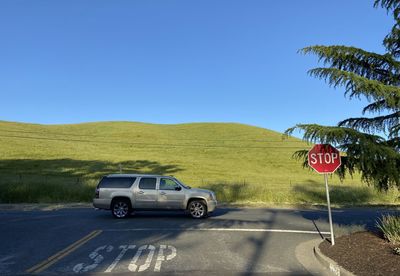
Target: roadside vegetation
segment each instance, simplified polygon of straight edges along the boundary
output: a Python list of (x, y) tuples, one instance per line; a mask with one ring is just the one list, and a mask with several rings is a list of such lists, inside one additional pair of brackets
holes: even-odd
[[(126, 122), (110, 122), (69, 125), (44, 125), (17, 123), (0, 121), (0, 203), (36, 202), (41, 203), (64, 202), (87, 202), (91, 201), (97, 181), (104, 175), (112, 173), (145, 173), (173, 175), (191, 186), (214, 189), (220, 201), (229, 203), (258, 204), (325, 204), (326, 200), (322, 176), (300, 167), (300, 162), (291, 158), (295, 150), (307, 150), (312, 146), (296, 138), (282, 139), (282, 134), (261, 128), (239, 124), (204, 123), (173, 125), (161, 125)], [(330, 181), (332, 190), (331, 195), (333, 204), (341, 205), (398, 204), (400, 193), (393, 189), (380, 193), (361, 183), (360, 178), (357, 174), (342, 182), (334, 175)]]
[[(324, 80), (333, 87), (343, 87), (346, 95), (351, 99), (356, 98), (365, 98), (369, 103), (362, 111), (362, 117), (345, 119), (334, 126), (323, 126), (315, 124), (299, 124), (285, 132), (289, 134), (296, 130), (302, 131), (304, 139), (310, 142), (334, 145), (346, 153), (342, 160), (342, 167), (336, 172), (342, 179), (349, 175), (359, 173), (363, 182), (372, 186), (383, 193), (391, 189), (400, 190), (400, 38), (400, 0), (374, 0), (374, 6), (384, 8), (394, 18), (394, 24), (389, 34), (384, 38), (383, 43), (386, 51), (382, 54), (369, 52), (359, 48), (338, 45), (328, 46), (317, 45), (302, 49), (301, 52), (315, 54), (324, 66), (310, 70), (311, 75)], [(387, 214), (377, 221), (376, 227), (382, 233), (381, 237), (372, 231), (364, 231), (352, 233), (339, 237), (334, 245), (326, 241), (322, 242), (319, 247), (324, 254), (348, 270), (357, 275), (400, 275), (400, 264), (399, 260), (400, 250), (400, 216), (393, 214)], [(306, 164), (307, 155), (303, 149), (294, 154)]]
[(380, 231), (382, 232), (385, 239), (394, 245), (396, 245), (400, 246), (400, 215), (383, 215), (381, 219), (377, 222), (377, 226)]
[[(344, 94), (350, 99), (366, 99), (368, 103), (360, 112), (360, 117), (350, 118), (345, 118), (335, 126), (324, 126), (316, 124), (299, 124), (287, 130), (285, 134), (291, 134), (296, 130), (302, 131), (304, 140), (315, 143), (332, 144), (347, 154), (342, 157), (342, 165), (336, 172), (341, 178), (359, 173), (363, 182), (374, 186), (380, 190), (387, 190), (391, 188), (400, 189), (400, 55), (400, 0), (374, 0), (374, 6), (385, 8), (389, 14), (393, 17), (394, 23), (390, 32), (383, 40), (384, 53), (375, 53), (351, 46), (335, 45), (326, 46), (320, 45), (309, 46), (299, 51), (304, 54), (315, 54), (323, 66), (309, 70), (309, 75), (323, 80), (334, 88), (343, 88)], [(296, 156), (307, 164), (307, 151), (301, 150), (296, 152)]]

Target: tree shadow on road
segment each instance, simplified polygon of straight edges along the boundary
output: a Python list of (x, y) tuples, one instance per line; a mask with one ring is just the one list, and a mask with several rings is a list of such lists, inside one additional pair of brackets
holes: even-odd
[[(276, 251), (276, 245), (281, 243), (275, 235), (287, 235), (282, 233), (276, 234), (268, 232), (253, 232), (245, 229), (251, 228), (264, 229), (273, 229), (279, 227), (275, 225), (279, 211), (266, 209), (264, 215), (262, 211), (257, 211), (255, 219), (253, 212), (249, 212), (243, 208), (227, 208), (222, 215), (216, 217), (212, 216), (207, 219), (192, 219), (186, 214), (167, 211), (168, 212), (139, 212), (129, 219), (121, 221), (116, 220), (112, 218), (111, 214), (107, 213), (98, 216), (102, 225), (106, 228), (114, 228), (121, 229), (121, 233), (125, 233), (126, 229), (130, 229), (143, 228), (140, 232), (147, 231), (150, 233), (157, 233), (156, 241), (161, 242), (183, 240), (182, 234), (185, 236), (193, 234), (197, 237), (203, 237), (204, 242), (199, 244), (199, 240), (185, 239), (185, 245), (177, 249), (196, 254), (200, 254), (199, 248), (208, 240), (215, 240), (209, 250), (213, 253), (209, 256), (215, 256), (219, 251), (223, 254), (230, 251), (228, 258), (221, 258), (217, 263), (227, 263), (221, 272), (221, 267), (218, 268), (220, 274), (251, 275), (259, 273), (263, 274), (268, 273), (283, 273), (286, 275), (300, 275), (307, 274), (306, 270), (302, 270), (300, 265), (296, 265), (297, 261), (293, 255), (288, 256), (281, 251)], [(291, 272), (282, 267), (281, 259), (288, 260), (291, 264)], [(205, 272), (208, 270), (212, 272), (216, 268), (210, 267), (205, 267)], [(233, 212), (241, 212), (241, 215), (232, 215)], [(232, 258), (236, 260), (235, 263), (228, 263)], [(237, 229), (244, 229), (244, 232), (237, 231)], [(253, 214), (248, 218), (245, 214)], [(280, 257), (275, 256), (280, 254), (284, 254)], [(273, 255), (276, 257), (273, 258), (267, 258)], [(132, 233), (138, 235), (133, 229)], [(149, 230), (152, 228), (156, 230)]]

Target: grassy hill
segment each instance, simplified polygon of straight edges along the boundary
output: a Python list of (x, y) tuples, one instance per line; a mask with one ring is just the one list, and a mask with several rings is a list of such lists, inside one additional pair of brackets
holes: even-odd
[[(302, 168), (299, 162), (291, 158), (293, 151), (300, 149), (307, 149), (311, 146), (296, 138), (282, 139), (282, 134), (265, 129), (241, 124), (227, 123), (201, 123), (170, 125), (163, 125), (127, 122), (106, 122), (64, 125), (41, 125), (0, 121), (0, 202), (65, 202), (90, 201), (96, 184), (101, 176), (110, 173), (149, 173), (173, 175), (189, 185), (214, 189), (220, 201), (240, 203), (310, 203), (325, 204), (325, 194), (322, 176)], [(332, 186), (331, 202), (339, 204), (388, 204), (399, 203), (399, 191), (391, 191), (386, 194), (381, 194), (360, 183), (359, 179), (349, 179), (342, 183), (335, 176), (330, 179)]]

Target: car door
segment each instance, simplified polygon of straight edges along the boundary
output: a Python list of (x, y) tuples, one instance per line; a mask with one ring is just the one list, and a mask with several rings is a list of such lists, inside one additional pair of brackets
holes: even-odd
[(153, 209), (157, 208), (157, 206), (158, 192), (156, 188), (157, 178), (155, 177), (142, 177), (139, 181), (139, 182), (135, 190), (135, 203), (133, 207), (135, 210), (135, 208), (140, 209)]
[(170, 178), (164, 177), (160, 177), (159, 187), (158, 206), (162, 209), (182, 209), (185, 198), (185, 194), (183, 188), (177, 182)]

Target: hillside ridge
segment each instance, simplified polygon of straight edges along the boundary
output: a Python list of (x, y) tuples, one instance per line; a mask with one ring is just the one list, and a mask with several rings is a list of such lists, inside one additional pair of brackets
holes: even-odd
[[(94, 187), (102, 176), (113, 173), (144, 173), (173, 175), (189, 185), (195, 187), (209, 188), (215, 191), (222, 202), (300, 203), (324, 204), (325, 194), (321, 176), (309, 170), (302, 168), (301, 163), (291, 157), (296, 150), (308, 150), (311, 146), (303, 141), (293, 137), (283, 138), (281, 133), (263, 128), (237, 123), (215, 123), (153, 124), (120, 121), (57, 125), (46, 125), (0, 121), (0, 202), (57, 202), (90, 201)], [(329, 182), (334, 188), (331, 201), (335, 202), (335, 192), (342, 202), (354, 204), (366, 202), (379, 203), (395, 202), (396, 194), (379, 195), (370, 188), (360, 183), (359, 177), (347, 179), (343, 182), (334, 175)]]

